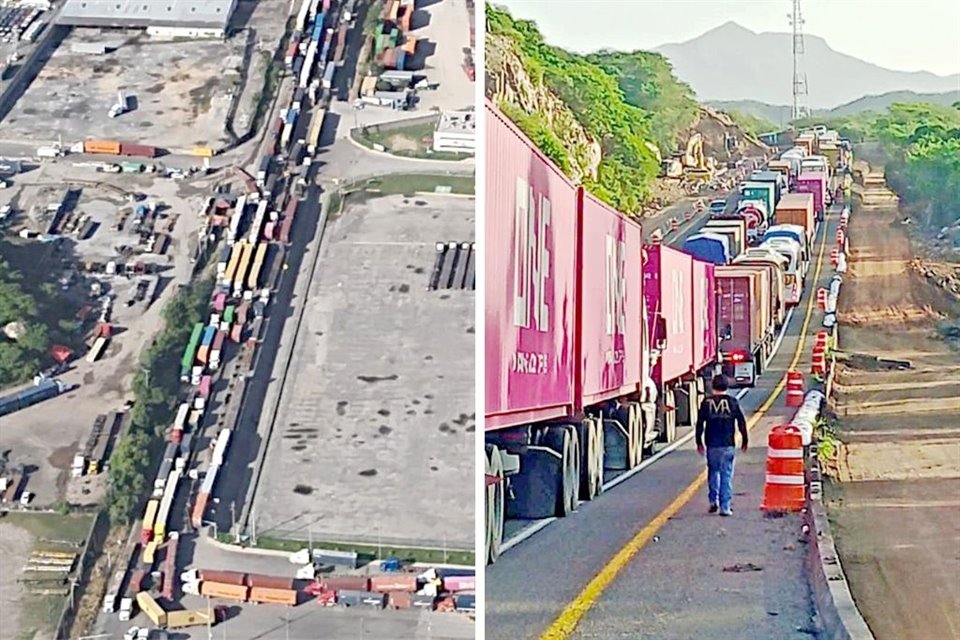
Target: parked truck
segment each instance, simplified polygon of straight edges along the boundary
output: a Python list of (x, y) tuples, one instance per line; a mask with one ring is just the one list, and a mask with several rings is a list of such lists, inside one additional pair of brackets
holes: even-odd
[(723, 373), (728, 376), (734, 385), (751, 387), (755, 386), (757, 377), (763, 372), (766, 360), (773, 343), (772, 336), (773, 325), (768, 297), (770, 293), (769, 279), (760, 272), (738, 266), (717, 267), (715, 272), (718, 294), (718, 315), (717, 319), (720, 335), (719, 347)]
[(775, 210), (776, 198), (776, 185), (772, 182), (750, 180), (739, 184), (740, 200), (758, 200), (764, 204), (767, 212), (772, 212)]
[(812, 244), (816, 232), (814, 194), (799, 192), (785, 195), (778, 205), (776, 212), (777, 224), (794, 224), (804, 228), (808, 244)]
[[(686, 256), (684, 265), (698, 263), (696, 279), (682, 265), (679, 277), (650, 266), (651, 255), (665, 249), (643, 248), (640, 226), (572, 184), (505, 116), (487, 102), (487, 152), (502, 160), (487, 175), (486, 237), (490, 240), (486, 255), (486, 395), (485, 422), (487, 495), (486, 506), (486, 558), (495, 562), (503, 538), (505, 518), (537, 518), (569, 515), (580, 500), (592, 500), (602, 489), (604, 469), (626, 471), (638, 465), (648, 447), (674, 439), (679, 413), (689, 421), (703, 394), (695, 353), (709, 349), (709, 344), (696, 348), (692, 326), (695, 290), (710, 287), (705, 264)], [(645, 293), (645, 277), (658, 273), (661, 296)], [(679, 401), (695, 407), (684, 414), (666, 409)], [(705, 318), (704, 337), (717, 330), (712, 317)]]
[(10, 414), (46, 400), (53, 398), (74, 388), (57, 379), (39, 376), (34, 380), (34, 385), (20, 391), (12, 393), (0, 398), (0, 417)]

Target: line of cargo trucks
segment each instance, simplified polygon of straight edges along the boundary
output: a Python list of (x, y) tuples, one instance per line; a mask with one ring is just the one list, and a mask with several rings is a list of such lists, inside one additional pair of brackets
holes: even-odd
[[(791, 307), (799, 302), (811, 260), (817, 220), (827, 199), (827, 178), (836, 168), (831, 158), (810, 157), (805, 148), (782, 154), (796, 171), (791, 195), (790, 172), (761, 171), (740, 186), (739, 208), (733, 215), (721, 214), (676, 249), (657, 242), (644, 245), (640, 225), (607, 206), (569, 180), (505, 116), (487, 102), (486, 149), (502, 161), (487, 173), (486, 252), (486, 556), (489, 563), (497, 560), (507, 518), (532, 519), (569, 515), (580, 500), (593, 500), (602, 490), (605, 472), (624, 472), (637, 466), (645, 454), (676, 439), (677, 425), (693, 425), (711, 376), (722, 371), (740, 386), (752, 386), (764, 368)], [(807, 178), (815, 192), (800, 191)]]

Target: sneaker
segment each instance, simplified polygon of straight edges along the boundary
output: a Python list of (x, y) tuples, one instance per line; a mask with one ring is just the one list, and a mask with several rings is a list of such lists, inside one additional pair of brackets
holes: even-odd
[(719, 509), (719, 505), (715, 504), (711, 504), (708, 512), (712, 514), (717, 512)]
[(719, 515), (722, 516), (730, 516), (734, 515), (732, 509), (728, 509), (726, 510), (722, 510)]

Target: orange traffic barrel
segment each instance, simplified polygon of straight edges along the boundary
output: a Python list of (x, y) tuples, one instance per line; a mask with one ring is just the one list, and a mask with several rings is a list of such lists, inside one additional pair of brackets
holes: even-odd
[(791, 407), (797, 407), (802, 406), (804, 398), (804, 384), (802, 371), (791, 370), (786, 373), (786, 406)]
[(825, 361), (825, 345), (815, 345), (812, 353), (811, 370), (811, 374), (816, 375), (824, 375), (826, 370)]
[(804, 473), (803, 448), (801, 433), (797, 427), (780, 425), (773, 428), (768, 438), (768, 456), (763, 501), (760, 509), (766, 512), (781, 512), (800, 511), (805, 505), (806, 495)]
[(671, 218), (670, 221), (670, 225), (671, 231), (677, 231), (679, 226), (679, 221), (675, 218)]
[(837, 229), (836, 236), (836, 240), (837, 244), (841, 246), (844, 244), (844, 240), (845, 236), (843, 229), (841, 228), (842, 229)]
[(837, 266), (839, 259), (839, 249), (835, 247), (831, 250), (830, 257), (831, 263), (833, 266)]
[(827, 289), (821, 287), (817, 291), (817, 303), (818, 307), (821, 311), (825, 310), (826, 303), (827, 299)]

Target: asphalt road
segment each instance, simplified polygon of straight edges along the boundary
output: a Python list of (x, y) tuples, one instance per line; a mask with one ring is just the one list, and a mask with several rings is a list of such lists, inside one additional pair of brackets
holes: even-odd
[[(486, 637), (491, 640), (539, 638), (560, 615), (570, 623), (569, 605), (577, 598), (579, 606), (592, 605), (573, 634), (559, 633), (549, 638), (678, 638), (783, 639), (813, 637), (810, 603), (802, 563), (802, 546), (797, 541), (800, 524), (796, 515), (772, 521), (761, 517), (758, 510), (763, 490), (766, 432), (792, 415), (778, 397), (751, 433), (752, 450), (738, 459), (733, 518), (723, 520), (705, 515), (706, 499), (702, 488), (660, 528), (650, 542), (625, 562), (608, 564), (639, 532), (649, 528), (703, 472), (703, 464), (690, 441), (592, 502), (583, 504), (574, 516), (555, 521), (505, 554), (486, 570)], [(740, 401), (750, 420), (778, 385), (793, 359), (802, 332), (808, 337), (802, 351), (810, 351), (810, 336), (820, 329), (820, 313), (814, 309), (808, 327), (803, 322), (812, 291), (815, 268), (812, 264), (804, 297), (785, 329), (782, 345), (756, 386), (745, 393)], [(622, 570), (605, 591), (585, 588), (603, 570)], [(723, 572), (723, 566), (750, 562), (763, 568), (757, 572)], [(832, 275), (827, 247), (820, 283), (827, 282)], [(827, 239), (834, 237), (836, 215), (827, 220)]]

